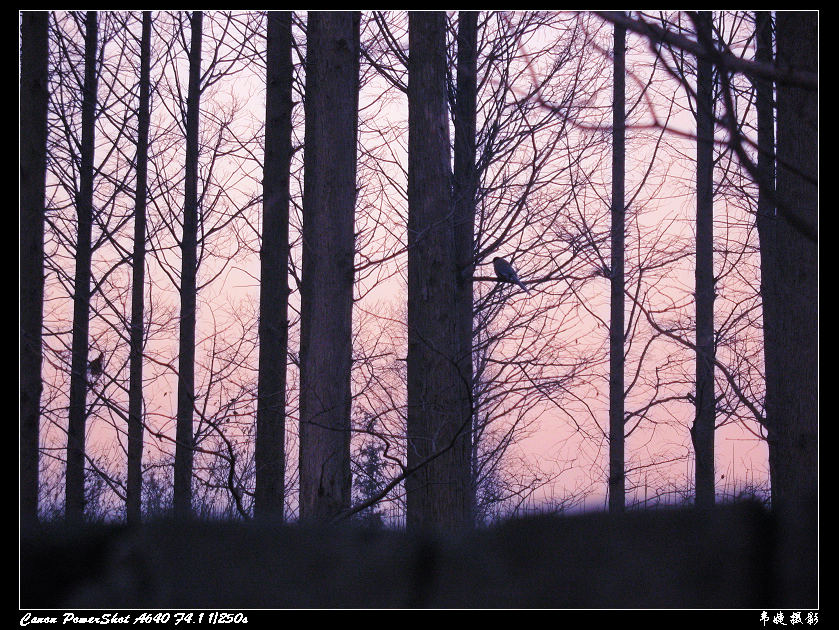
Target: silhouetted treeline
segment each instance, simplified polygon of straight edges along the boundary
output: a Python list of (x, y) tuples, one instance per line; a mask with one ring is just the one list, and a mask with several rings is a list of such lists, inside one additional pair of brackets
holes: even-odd
[[(26, 12), (21, 13), (21, 431), (21, 519), (30, 527), (48, 502), (70, 522), (91, 518), (96, 496), (107, 493), (132, 523), (169, 508), (181, 518), (205, 514), (224, 504), (224, 515), (335, 522), (388, 503), (411, 529), (465, 530), (507, 514), (575, 468), (590, 478), (545, 508), (557, 512), (581, 503), (598, 488), (617, 512), (648, 478), (638, 476), (673, 460), (688, 461), (690, 501), (711, 508), (723, 478), (714, 438), (732, 424), (766, 442), (772, 507), (794, 510), (818, 497), (818, 14), (814, 12), (585, 13), (499, 12)], [(549, 467), (522, 454), (543, 417), (559, 435)], [(665, 190), (677, 177), (667, 151), (684, 167), (692, 214), (679, 219)], [(681, 438), (685, 453), (656, 460), (632, 441), (652, 442), (656, 430)], [(526, 281), (528, 293), (490, 271), (494, 257), (504, 257)], [(252, 297), (233, 304), (218, 289), (248, 285)], [(688, 111), (697, 126), (686, 132), (669, 118)], [(685, 268), (693, 272), (693, 287), (679, 287)], [(664, 237), (667, 224), (681, 221), (680, 233)], [(795, 534), (815, 537), (815, 521)], [(594, 399), (607, 383), (607, 407)]]

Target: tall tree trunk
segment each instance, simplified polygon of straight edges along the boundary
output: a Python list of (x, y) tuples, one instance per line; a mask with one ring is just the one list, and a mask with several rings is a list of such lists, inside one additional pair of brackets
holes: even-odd
[[(760, 241), (762, 312), (764, 328), (764, 349), (766, 392), (765, 411), (768, 425), (778, 415), (773, 405), (780, 382), (782, 358), (777, 351), (779, 345), (773, 342), (773, 331), (777, 330), (779, 304), (773, 293), (775, 285), (772, 279), (777, 263), (777, 244), (775, 231), (778, 219), (775, 204), (775, 127), (773, 83), (767, 79), (755, 79), (758, 145), (757, 168), (759, 184), (756, 224)], [(759, 11), (755, 13), (756, 28), (755, 39), (755, 60), (767, 64), (774, 64), (771, 12)]]
[(21, 18), (20, 157), (20, 375), (21, 388), (20, 409), (20, 498), (21, 526), (28, 527), (38, 522), (39, 433), (41, 392), (43, 300), (44, 282), (44, 230), (48, 94), (47, 87), (48, 55), (48, 29), (49, 13), (42, 11), (24, 11)]
[[(763, 265), (764, 329), (767, 379), (766, 412), (773, 505), (780, 506), (816, 499), (818, 480), (818, 251), (817, 244), (798, 229), (796, 225), (817, 226), (818, 219), (818, 93), (780, 83), (777, 87), (777, 216), (761, 216), (771, 227), (760, 232), (762, 255), (768, 257)], [(784, 12), (776, 13), (777, 65), (781, 68), (812, 72), (818, 72), (818, 14), (814, 12)]]
[(85, 27), (85, 62), (82, 101), (82, 127), (81, 131), (79, 187), (76, 200), (78, 222), (74, 285), (71, 371), (65, 493), (65, 514), (68, 521), (80, 521), (84, 518), (85, 498), (85, 434), (87, 410), (86, 401), (88, 386), (87, 372), (88, 362), (92, 224), (93, 204), (95, 109), (97, 98), (97, 12), (89, 11), (86, 16)]
[[(771, 230), (775, 223), (775, 143), (774, 92), (773, 83), (768, 79), (758, 77), (753, 80), (756, 95), (755, 102), (757, 118), (758, 150), (757, 165), (759, 185), (757, 219), (756, 224), (761, 242), (772, 243)], [(769, 11), (756, 11), (755, 16), (755, 61), (770, 66), (774, 63), (772, 17)], [(761, 249), (761, 263), (768, 259)]]
[(257, 404), (257, 433), (255, 451), (256, 480), (254, 506), (255, 516), (283, 517), (284, 491), (286, 376), (288, 341), (288, 294), (289, 222), (292, 97), (292, 55), (291, 12), (269, 12), (267, 18), (267, 47), (265, 154), (263, 174), (263, 224), (261, 258), (258, 397)]
[[(715, 353), (713, 313), (715, 296), (713, 266), (713, 149), (714, 127), (713, 104), (713, 67), (709, 58), (699, 57), (697, 61), (697, 101), (696, 114), (697, 136), (697, 195), (695, 292), (696, 308), (696, 371), (695, 418), (691, 431), (695, 457), (695, 504), (699, 507), (714, 506), (714, 435), (715, 413), (714, 360)], [(712, 39), (712, 14), (704, 10), (698, 14), (699, 41), (710, 43)]]
[[(776, 212), (759, 211), (758, 223), (760, 238), (766, 375), (765, 422), (769, 452), (772, 503), (781, 523), (778, 536), (785, 565), (782, 588), (785, 607), (812, 607), (818, 604), (818, 249), (817, 237), (818, 213), (818, 91), (795, 87), (779, 81), (777, 85)], [(776, 65), (784, 70), (818, 73), (818, 12), (778, 11), (776, 15)], [(768, 54), (763, 43), (761, 52)]]
[(622, 512), (626, 502), (626, 492), (624, 454), (624, 278), (624, 194), (626, 173), (626, 29), (616, 24), (614, 28), (614, 78), (612, 90), (612, 257), (609, 277), (610, 281), (609, 360), (609, 512)]
[(351, 501), (350, 443), (351, 413), (352, 315), (355, 252), (354, 233), (359, 75), (359, 36), (360, 16), (359, 12), (311, 12), (308, 20), (305, 102), (305, 156), (303, 212), (303, 273), (301, 291), (300, 396), (300, 515), (302, 520), (326, 520), (348, 508)]
[(472, 353), (473, 345), (473, 291), (475, 207), (477, 190), (476, 146), (477, 56), (478, 11), (459, 11), (457, 46), (457, 77), (456, 100), (454, 111), (454, 221), (455, 255), (458, 274), (456, 299), (457, 319), (458, 365), (467, 389), (460, 403), (460, 412), (470, 428), (461, 438), (470, 457), (459, 464), (469, 469), (459, 474), (468, 481), (468, 512), (464, 517), (470, 524), (474, 518), (474, 467), (472, 443), (472, 428), (475, 406)]
[(624, 299), (625, 201), (625, 48), (626, 28), (614, 25), (613, 77), (613, 125), (611, 235), (610, 304), (610, 366), (609, 389), (610, 410), (609, 459), (610, 464), (609, 481), (609, 512), (622, 512), (625, 506), (625, 489), (624, 374), (625, 353), (624, 346), (625, 311)]
[(406, 479), (407, 525), (412, 531), (425, 527), (456, 529), (468, 525), (469, 505), (469, 449), (466, 437), (471, 429), (469, 416), (464, 417), (460, 411), (463, 399), (470, 396), (470, 382), (460, 369), (457, 303), (458, 271), (453, 224), (453, 210), (450, 189), (450, 152), (446, 87), (445, 12), (410, 12), (409, 17), (409, 81), (408, 94), (409, 116), (408, 189), (409, 210), (408, 227), (408, 351), (407, 360), (408, 398), (407, 425), (408, 468), (417, 470)]
[(142, 26), (140, 60), (140, 91), (138, 107), (138, 130), (136, 156), (136, 177), (134, 233), (132, 264), (132, 305), (130, 331), (129, 404), (127, 459), (126, 511), (128, 523), (138, 523), (141, 518), (143, 427), (142, 409), (143, 405), (143, 369), (145, 258), (147, 188), (150, 85), (150, 57), (151, 13), (145, 10), (142, 15)]
[(186, 112), (186, 144), (183, 231), (181, 243), (182, 262), (180, 292), (180, 322), (176, 438), (176, 451), (175, 455), (173, 505), (176, 516), (187, 517), (192, 514), (192, 474), (194, 451), (193, 410), (195, 397), (194, 390), (196, 318), (197, 229), (198, 215), (198, 129), (200, 105), (201, 54), (203, 13), (195, 10), (191, 17), (191, 39), (189, 57), (189, 73)]

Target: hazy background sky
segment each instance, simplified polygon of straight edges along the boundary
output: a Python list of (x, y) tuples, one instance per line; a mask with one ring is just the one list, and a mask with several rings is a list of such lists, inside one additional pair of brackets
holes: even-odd
[[(492, 418), (484, 446), (506, 449), (498, 472), (506, 510), (544, 506), (604, 508), (608, 473), (608, 358), (609, 282), (607, 278), (610, 181), (611, 26), (590, 14), (554, 13), (498, 53), (510, 57), (510, 84), (495, 71), (479, 66), (479, 156), (492, 137), (498, 148), (515, 139), (521, 111), (535, 139), (516, 148), (509, 163), (489, 167), (482, 182), (478, 244), (488, 249), (510, 224), (507, 236), (476, 270), (476, 302), (492, 314), (484, 373), (489, 381), (482, 410)], [(216, 56), (201, 99), (201, 206), (204, 243), (200, 251), (195, 426), (199, 439), (194, 474), (203, 481), (194, 499), (226, 514), (233, 508), (224, 484), (232, 464), (236, 484), (252, 491), (256, 382), (261, 170), (264, 99), (264, 15), (210, 11), (205, 17), (204, 62)], [(391, 435), (398, 454), (403, 431), (406, 275), (407, 99), (362, 58), (357, 219), (357, 285), (354, 318), (354, 419), (360, 427), (374, 418), (378, 432)], [(695, 142), (689, 97), (662, 64), (693, 63), (688, 59), (654, 59), (645, 42), (628, 35), (627, 276), (628, 290), (658, 324), (692, 341)], [(91, 389), (87, 444), (90, 464), (98, 470), (88, 487), (98, 489), (92, 509), (103, 516), (120, 517), (123, 508), (119, 493), (125, 477), (128, 348), (123, 320), (130, 311), (130, 268), (123, 259), (131, 238), (131, 192), (114, 185), (130, 171), (131, 121), (119, 94), (102, 86), (109, 72), (132, 84), (137, 52), (108, 20), (117, 14), (102, 13), (106, 66), (100, 85), (101, 112), (98, 125), (94, 279), (103, 289), (93, 300), (90, 356), (104, 355), (105, 371)], [(147, 313), (144, 478), (165, 496), (171, 480), (177, 371), (178, 247), (183, 151), (177, 92), (185, 89), (185, 50), (174, 14), (157, 13), (153, 33), (153, 81), (150, 184)], [(678, 502), (692, 495), (692, 351), (658, 333), (628, 299), (627, 387), (627, 504)], [(760, 404), (762, 384), (758, 253), (753, 204), (718, 130), (715, 207), (718, 353), (748, 396)], [(72, 304), (73, 210), (69, 179), (53, 163), (48, 181), (45, 371), (41, 510), (51, 512), (62, 499)], [(719, 494), (768, 491), (767, 449), (756, 423), (717, 372), (716, 474)], [(287, 441), (288, 515), (296, 514), (296, 366), (303, 150), (293, 158), (291, 321)], [(534, 293), (492, 294), (492, 255), (508, 256)], [(362, 45), (372, 58), (393, 63), (397, 77), (407, 81), (371, 13), (362, 17)], [(730, 12), (717, 24), (736, 50), (750, 37), (749, 25)], [(479, 37), (485, 54), (498, 28), (523, 20), (523, 14), (488, 20)], [(403, 12), (384, 15), (398, 44), (407, 49), (407, 20)], [(67, 14), (57, 12), (57, 26), (68, 40), (81, 41), (78, 27)], [(295, 146), (302, 145), (302, 105), (295, 106)], [(59, 119), (52, 115), (51, 141), (66, 142)], [(525, 188), (535, 181), (514, 223), (508, 224)], [(305, 37), (297, 26), (296, 64), (305, 52)], [(553, 71), (550, 83), (534, 94), (533, 81)], [(754, 115), (744, 91), (742, 109), (745, 120)], [(371, 441), (363, 432), (353, 438), (356, 448)], [(537, 172), (530, 162), (534, 155), (546, 155)], [(55, 87), (53, 104), (70, 95)], [(137, 34), (140, 20), (132, 15), (128, 22)], [(116, 141), (126, 154), (109, 150)]]

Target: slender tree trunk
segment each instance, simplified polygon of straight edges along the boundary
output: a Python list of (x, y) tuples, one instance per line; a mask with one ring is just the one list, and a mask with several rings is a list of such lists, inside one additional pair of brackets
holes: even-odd
[(151, 13), (145, 10), (142, 16), (142, 26), (140, 60), (140, 91), (138, 109), (138, 130), (136, 156), (136, 177), (134, 235), (132, 263), (132, 304), (130, 334), (129, 401), (126, 506), (128, 523), (138, 523), (141, 518), (143, 429), (142, 409), (143, 405), (143, 371), (145, 256), (147, 187), (150, 84), (150, 57)]
[[(758, 145), (757, 165), (759, 185), (756, 225), (759, 234), (761, 259), (761, 288), (763, 317), (766, 394), (765, 412), (768, 426), (777, 414), (774, 403), (779, 386), (783, 359), (778, 352), (779, 345), (773, 341), (778, 324), (778, 299), (774, 296), (775, 284), (772, 279), (777, 263), (776, 225), (778, 220), (775, 204), (775, 127), (773, 83), (766, 79), (755, 79)], [(772, 26), (770, 12), (759, 11), (755, 13), (756, 27), (755, 40), (756, 44), (755, 61), (770, 64), (774, 63)]]
[(300, 515), (302, 520), (326, 520), (349, 508), (351, 500), (350, 446), (351, 412), (352, 314), (355, 252), (354, 233), (359, 75), (359, 36), (360, 16), (359, 12), (315, 12), (308, 14), (305, 116), (305, 157), (303, 213), (303, 273), (301, 291), (300, 458)]
[(255, 451), (256, 480), (254, 506), (254, 515), (283, 518), (284, 492), (286, 377), (288, 342), (288, 294), (289, 222), (292, 96), (292, 55), (291, 12), (268, 12), (266, 57), (267, 58), (265, 152), (263, 178), (263, 225), (261, 259), (258, 398), (257, 403), (257, 433)]
[(446, 87), (445, 12), (410, 12), (409, 17), (409, 55), (408, 250), (408, 353), (407, 357), (408, 403), (407, 420), (408, 468), (420, 467), (406, 479), (407, 525), (412, 531), (425, 527), (456, 529), (469, 525), (469, 449), (466, 435), (471, 430), (470, 417), (460, 413), (462, 400), (471, 394), (468, 377), (461, 370), (457, 311), (458, 271), (453, 224), (453, 207), (450, 189), (450, 147)]
[(191, 39), (189, 57), (189, 73), (186, 112), (186, 144), (183, 231), (181, 243), (182, 262), (180, 292), (181, 305), (180, 316), (179, 367), (173, 501), (174, 513), (180, 517), (189, 517), (192, 512), (192, 474), (194, 451), (193, 423), (195, 355), (197, 244), (198, 202), (198, 129), (200, 105), (200, 84), (203, 12), (195, 11), (191, 17)]
[[(697, 192), (695, 289), (696, 311), (696, 373), (695, 418), (691, 431), (695, 457), (695, 502), (698, 507), (709, 507), (714, 505), (714, 435), (715, 413), (714, 360), (715, 353), (713, 312), (715, 296), (713, 266), (713, 145), (714, 129), (713, 106), (713, 70), (711, 61), (700, 57), (697, 61)], [(699, 34), (700, 41), (710, 42), (712, 37), (712, 17), (710, 11), (699, 12), (698, 27), (704, 31)]]
[(625, 317), (624, 293), (625, 205), (625, 48), (626, 28), (614, 25), (613, 102), (613, 123), (611, 238), (610, 301), (610, 377), (609, 382), (610, 410), (609, 459), (610, 463), (609, 482), (609, 511), (622, 512), (625, 506), (624, 364), (625, 360), (624, 339)]
[[(759, 181), (758, 202), (756, 224), (761, 244), (761, 264), (762, 286), (772, 272), (774, 265), (772, 257), (777, 246), (774, 239), (774, 230), (777, 219), (775, 205), (775, 142), (774, 91), (772, 82), (767, 79), (755, 79), (758, 144), (757, 168)], [(756, 28), (755, 39), (756, 44), (755, 61), (770, 65), (774, 63), (773, 44), (773, 36), (770, 11), (757, 11), (755, 15)], [(767, 313), (767, 309), (776, 306), (772, 300), (764, 301), (763, 306), (764, 328), (765, 332), (767, 320), (774, 323), (776, 316)], [(771, 361), (766, 356), (767, 370), (766, 381), (777, 382), (777, 377), (769, 374), (777, 365), (777, 356)], [(762, 287), (761, 291), (764, 296), (767, 290)]]
[[(771, 242), (771, 230), (775, 223), (775, 145), (774, 90), (772, 81), (757, 77), (754, 81), (756, 97), (755, 103), (757, 116), (758, 149), (757, 166), (759, 179), (757, 225), (761, 241)], [(755, 61), (770, 66), (774, 63), (773, 42), (773, 32), (770, 11), (756, 11), (755, 16)], [(764, 261), (763, 250), (760, 262)]]
[(47, 85), (48, 57), (48, 30), (49, 12), (25, 11), (21, 18), (20, 159), (20, 373), (21, 388), (20, 409), (20, 497), (21, 525), (25, 528), (34, 525), (38, 521), (40, 403), (42, 388), (42, 339), (44, 272), (44, 230), (48, 96)]
[(475, 206), (477, 190), (476, 145), (477, 57), (478, 11), (459, 11), (457, 46), (457, 84), (454, 114), (454, 178), (453, 182), (455, 222), (455, 254), (458, 273), (456, 299), (459, 357), (459, 367), (466, 388), (460, 406), (463, 419), (469, 422), (470, 430), (462, 435), (463, 448), (470, 454), (461, 465), (468, 465), (468, 470), (460, 473), (467, 482), (468, 513), (464, 517), (467, 524), (474, 520), (474, 467), (472, 443), (475, 406), (472, 354), (473, 344), (473, 290)]
[[(818, 246), (794, 226), (818, 225), (818, 93), (779, 83), (777, 89), (777, 202), (780, 207), (776, 216), (761, 215), (768, 225), (760, 231), (763, 265), (764, 329), (767, 385), (766, 412), (773, 505), (780, 507), (816, 499), (818, 479)], [(818, 72), (818, 13), (785, 11), (776, 13), (777, 65), (781, 68), (812, 72)]]
[(78, 225), (75, 267), (71, 370), (65, 492), (65, 514), (68, 521), (80, 521), (84, 518), (85, 500), (85, 433), (87, 409), (86, 400), (88, 387), (87, 372), (88, 360), (92, 225), (93, 203), (95, 109), (97, 98), (97, 12), (89, 11), (86, 16), (84, 84), (82, 98), (82, 135), (80, 149), (81, 163), (79, 177), (79, 188), (76, 200)]

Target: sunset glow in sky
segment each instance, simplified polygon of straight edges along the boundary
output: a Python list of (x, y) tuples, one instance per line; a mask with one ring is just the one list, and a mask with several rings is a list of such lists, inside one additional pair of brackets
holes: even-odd
[[(492, 157), (482, 173), (476, 233), (479, 260), (475, 286), (478, 405), (486, 479), (504, 490), (498, 512), (543, 508), (604, 508), (608, 475), (608, 407), (609, 243), (611, 180), (611, 26), (593, 14), (480, 14), (478, 156)], [(693, 458), (689, 429), (693, 421), (694, 353), (657, 330), (650, 321), (692, 344), (694, 311), (695, 140), (691, 98), (664, 66), (682, 64), (692, 83), (692, 59), (654, 58), (646, 42), (629, 34), (627, 59), (626, 274), (626, 321), (627, 503), (629, 507), (680, 502), (692, 496)], [(227, 485), (229, 467), (249, 506), (254, 485), (253, 450), (258, 354), (259, 264), (264, 107), (264, 14), (209, 11), (204, 17), (204, 91), (201, 98), (200, 237), (195, 422), (199, 450), (195, 458), (196, 508), (235, 516)], [(390, 48), (371, 12), (362, 14), (361, 45), (390, 75), (386, 78), (362, 57), (359, 129), (353, 419), (360, 426), (375, 416), (377, 431), (391, 438), (392, 452), (404, 457), (407, 258), (407, 97), (392, 82), (407, 82), (407, 70)], [(100, 13), (102, 37), (106, 39), (97, 131), (93, 285), (90, 357), (104, 353), (104, 372), (90, 390), (87, 446), (91, 468), (92, 513), (122, 519), (124, 495), (131, 270), (124, 257), (131, 249), (134, 121), (121, 94), (136, 83), (137, 41), (125, 41), (113, 18), (127, 18), (133, 35), (140, 33), (137, 15)], [(152, 100), (146, 305), (144, 478), (149, 496), (170, 502), (176, 411), (179, 247), (184, 157), (179, 95), (186, 87), (186, 54), (175, 13), (154, 14), (152, 80), (158, 84)], [(755, 188), (726, 147), (724, 130), (717, 128), (714, 204), (717, 356), (745, 396), (761, 407), (763, 383), (759, 256), (754, 220)], [(75, 220), (71, 173), (56, 157), (48, 175), (48, 203), (41, 511), (51, 515), (61, 509), (69, 382)], [(742, 494), (768, 495), (768, 451), (759, 426), (724, 375), (717, 371), (716, 477), (719, 500)], [(303, 67), (295, 69), (294, 147), (300, 147), (292, 161), (290, 347), (287, 437), (287, 516), (296, 517), (297, 405), (303, 137)], [(751, 56), (751, 25), (732, 11), (718, 25), (732, 49)], [(512, 260), (531, 292), (496, 288), (491, 263), (495, 254)], [(64, 102), (77, 132), (70, 88), (53, 85), (50, 135), (57, 146), (68, 141), (53, 109)], [(407, 14), (384, 13), (395, 43), (407, 50)], [(746, 126), (754, 126), (754, 107), (746, 78), (737, 77)], [(67, 41), (82, 42), (77, 23), (59, 11), (55, 24)], [(499, 37), (499, 31), (529, 22), (522, 38)], [(297, 24), (295, 63), (305, 54), (305, 34)], [(51, 47), (52, 62), (79, 63), (78, 49), (62, 60)], [(361, 432), (352, 438), (355, 449), (373, 439)], [(123, 85), (108, 90), (112, 76), (122, 77)]]

